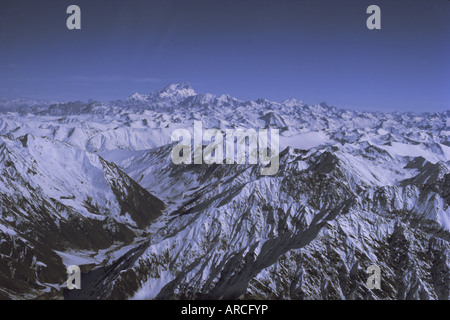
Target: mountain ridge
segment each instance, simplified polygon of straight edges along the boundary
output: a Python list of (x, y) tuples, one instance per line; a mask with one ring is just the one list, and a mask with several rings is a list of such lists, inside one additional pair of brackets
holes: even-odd
[[(61, 104), (27, 104), (18, 109), (0, 113), (0, 273), (0, 298), (107, 299), (448, 299), (450, 284), (450, 110), (439, 113), (404, 113), (360, 112), (335, 108), (324, 103), (310, 105), (298, 100), (272, 102), (264, 99), (242, 101), (227, 95), (196, 94), (188, 84), (173, 84), (149, 94), (137, 94), (134, 98), (109, 102), (73, 102)], [(204, 129), (280, 129), (279, 170), (274, 176), (260, 176), (261, 164), (174, 165), (170, 156), (173, 145), (170, 134), (177, 129), (187, 129), (192, 135), (194, 121), (201, 121)], [(79, 263), (87, 283), (83, 292), (69, 292), (65, 287), (65, 266)], [(381, 290), (367, 288), (367, 267), (372, 264), (379, 266), (382, 273)]]

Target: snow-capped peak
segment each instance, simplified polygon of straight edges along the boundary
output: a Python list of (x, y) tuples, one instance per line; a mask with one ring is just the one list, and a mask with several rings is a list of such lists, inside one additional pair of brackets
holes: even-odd
[(302, 106), (306, 104), (301, 100), (298, 100), (294, 98), (289, 98), (291, 99), (288, 99), (284, 101), (283, 102), (284, 105), (292, 107), (293, 106)]
[(179, 84), (170, 84), (163, 89), (158, 91), (157, 94), (160, 98), (174, 98), (178, 100), (183, 99), (185, 99), (191, 96), (195, 96), (197, 94), (196, 93), (188, 83), (181, 83)]
[(164, 88), (149, 94), (142, 94), (137, 92), (127, 98), (127, 101), (132, 102), (138, 103), (145, 102), (154, 102), (163, 101), (176, 102), (180, 102), (184, 100), (189, 97), (196, 96), (196, 93), (188, 83), (182, 83), (178, 84), (174, 83), (168, 85)]
[(134, 95), (129, 96), (127, 100), (130, 101), (144, 102), (148, 100), (148, 96), (146, 95), (141, 94), (136, 92), (136, 93), (132, 94)]

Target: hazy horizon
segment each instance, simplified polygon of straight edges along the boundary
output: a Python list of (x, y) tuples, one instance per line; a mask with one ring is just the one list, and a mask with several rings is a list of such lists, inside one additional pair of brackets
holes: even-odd
[[(282, 0), (278, 1), (258, 0), (214, 2), (202, 0), (177, 1), (173, 0), (137, 1), (44, 1), (17, 0), (0, 2), (0, 97), (8, 99), (35, 99), (63, 101), (89, 100), (108, 101), (123, 99), (135, 92), (150, 93), (170, 83), (189, 82), (197, 93), (228, 94), (240, 100), (254, 100), (261, 98), (279, 102), (293, 98), (312, 104), (325, 102), (338, 108), (364, 111), (403, 112), (438, 112), (450, 109), (450, 58), (450, 3), (446, 1), (380, 1), (352, 0), (342, 2), (325, 0), (305, 1)], [(66, 7), (76, 3), (81, 9), (81, 30), (67, 30), (66, 25)], [(366, 26), (366, 9), (371, 3), (381, 7), (381, 30), (368, 30)]]
[[(442, 113), (450, 110), (450, 108), (444, 108), (441, 110), (434, 110), (430, 111), (425, 110), (421, 111), (407, 110), (392, 110), (388, 108), (376, 108), (368, 106), (355, 106), (347, 105), (339, 106), (327, 101), (323, 101), (311, 102), (296, 98), (287, 98), (280, 100), (271, 100), (262, 96), (254, 99), (240, 99), (239, 97), (231, 96), (234, 98), (241, 101), (254, 101), (260, 99), (264, 99), (270, 102), (278, 103), (282, 103), (288, 100), (295, 99), (311, 106), (324, 103), (331, 107), (335, 107), (338, 109), (363, 112), (371, 112), (394, 113), (398, 112), (401, 113), (411, 112), (416, 113)], [(17, 100), (22, 100), (32, 102), (36, 101), (41, 102), (48, 102), (63, 103), (61, 104), (79, 102), (83, 103), (98, 102), (105, 102), (105, 103), (125, 100), (135, 93), (144, 94), (149, 94), (162, 89), (174, 83), (170, 83), (150, 92), (140, 92), (136, 91), (125, 97), (120, 97), (116, 99), (110, 99), (106, 100), (89, 98), (90, 99), (75, 99), (59, 100), (50, 98), (46, 99), (24, 98), (16, 97), (18, 98), (5, 98), (0, 95), (0, 100), (12, 101)], [(198, 92), (195, 87), (191, 86), (196, 93), (201, 95), (210, 94), (219, 97), (219, 96), (229, 94), (224, 92), (220, 93), (204, 92)], [(181, 82), (184, 83), (190, 83), (186, 82)]]

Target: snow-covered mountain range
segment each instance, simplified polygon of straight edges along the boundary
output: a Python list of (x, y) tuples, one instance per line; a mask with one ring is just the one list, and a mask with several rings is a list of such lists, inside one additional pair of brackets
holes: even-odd
[[(123, 100), (107, 102), (96, 101), (61, 103), (40, 101), (0, 100), (0, 298), (9, 299), (206, 299), (448, 299), (450, 287), (450, 110), (439, 113), (389, 113), (342, 110), (325, 104), (311, 105), (294, 99), (278, 102), (264, 100), (242, 101), (226, 95), (197, 94), (188, 83), (174, 84), (150, 94), (135, 94)], [(237, 128), (277, 128), (280, 133), (280, 165), (278, 173), (272, 176), (260, 176), (260, 164), (210, 165), (204, 164), (176, 165), (171, 162), (172, 132), (180, 127), (192, 131), (194, 121), (201, 121), (204, 128), (232, 129)], [(66, 266), (79, 264), (83, 273), (81, 290), (66, 290)], [(381, 269), (381, 289), (367, 288), (367, 267), (374, 264)]]

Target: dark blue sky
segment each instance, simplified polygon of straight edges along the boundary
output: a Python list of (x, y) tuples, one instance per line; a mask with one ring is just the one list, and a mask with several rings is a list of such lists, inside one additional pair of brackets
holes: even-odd
[[(442, 111), (450, 108), (450, 0), (371, 1), (359, 0), (272, 0), (121, 0), (82, 0), (1, 0), (0, 5), (0, 97), (66, 100), (109, 100), (123, 98), (136, 92), (147, 93), (174, 82), (189, 82), (198, 93), (228, 93), (242, 100), (262, 98), (280, 101), (290, 98), (296, 98), (312, 104), (324, 101), (331, 105), (363, 110), (404, 111)], [(80, 5), (82, 30), (67, 30), (66, 25), (66, 8), (71, 4)], [(366, 25), (366, 9), (371, 3), (381, 7), (381, 30), (367, 30)]]

